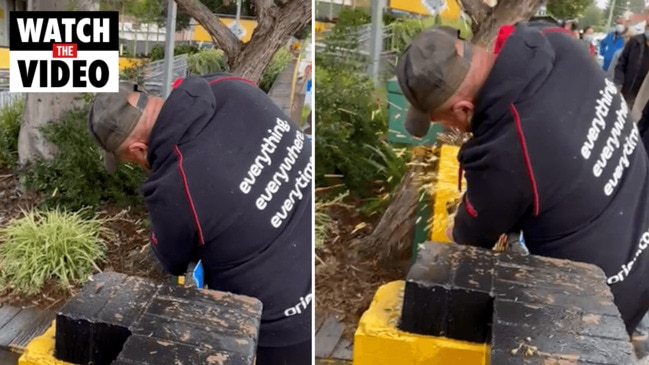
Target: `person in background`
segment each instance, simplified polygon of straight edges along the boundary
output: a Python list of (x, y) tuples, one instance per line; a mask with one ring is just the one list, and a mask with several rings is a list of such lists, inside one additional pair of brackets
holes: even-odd
[[(622, 94), (630, 109), (632, 109), (635, 100), (646, 75), (649, 71), (649, 32), (645, 31), (644, 33), (636, 35), (630, 38), (619, 57), (614, 72), (614, 82), (620, 89)], [(649, 8), (646, 8), (644, 12), (645, 19), (649, 20)]]
[[(624, 47), (623, 47), (618, 50), (615, 53), (612, 59), (608, 69), (605, 73), (610, 80), (613, 80), (615, 75), (615, 70), (619, 57), (624, 49)], [(629, 30), (623, 35), (624, 45), (626, 45), (627, 44), (629, 40), (634, 34)]]
[(575, 19), (565, 19), (562, 25), (563, 28), (571, 33), (572, 33), (575, 38), (579, 39), (579, 28), (578, 21)]
[(592, 27), (589, 26), (584, 28), (583, 32), (581, 35), (581, 40), (583, 41), (586, 48), (589, 52), (591, 56), (595, 56), (595, 47), (593, 43), (594, 41), (594, 31)]
[(611, 63), (617, 51), (623, 49), (625, 45), (624, 35), (627, 31), (626, 20), (621, 16), (617, 21), (614, 30), (608, 34), (601, 42), (599, 52), (603, 59), (603, 66), (604, 71), (608, 71)]

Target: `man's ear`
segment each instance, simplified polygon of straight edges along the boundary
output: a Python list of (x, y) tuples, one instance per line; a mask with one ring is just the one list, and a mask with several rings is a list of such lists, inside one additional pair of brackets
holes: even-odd
[(459, 115), (469, 115), (473, 114), (474, 108), (474, 107), (473, 103), (469, 101), (464, 100), (458, 102), (453, 105), (452, 109), (454, 114)]
[(145, 143), (139, 142), (134, 142), (128, 146), (128, 150), (130, 154), (137, 155), (139, 155), (148, 151), (148, 147)]

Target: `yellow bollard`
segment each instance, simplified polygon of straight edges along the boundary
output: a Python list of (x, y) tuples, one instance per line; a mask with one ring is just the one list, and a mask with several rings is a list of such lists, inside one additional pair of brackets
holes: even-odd
[(26, 347), (22, 355), (18, 361), (18, 365), (74, 365), (69, 363), (58, 360), (54, 357), (55, 337), (55, 322), (52, 322), (52, 325), (40, 336), (33, 339)]
[(426, 336), (407, 333), (400, 331), (397, 327), (401, 311), (405, 281), (396, 281), (381, 286), (377, 291), (369, 309), (362, 316), (355, 334), (354, 344), (353, 365), (486, 365), (489, 352), (489, 346), (485, 344), (476, 344), (440, 337)]

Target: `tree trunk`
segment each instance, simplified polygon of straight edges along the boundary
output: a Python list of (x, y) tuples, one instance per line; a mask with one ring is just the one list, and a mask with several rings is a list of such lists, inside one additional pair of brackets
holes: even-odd
[(468, 15), (472, 22), (472, 27), (473, 37), (472, 42), (486, 47), (490, 47), (494, 41), (500, 27), (505, 24), (512, 24), (528, 18), (533, 15), (544, 1), (542, 0), (498, 0), (495, 6), (491, 7), (485, 3), (485, 0), (459, 0), (461, 4), (463, 11)]
[[(415, 227), (419, 193), (413, 178), (414, 174), (429, 173), (413, 164), (408, 170), (401, 183), (395, 190), (390, 204), (372, 233), (365, 241), (365, 253), (381, 259), (384, 264), (400, 260), (405, 251), (410, 249), (413, 239), (413, 234)], [(484, 0), (460, 0), (464, 12), (472, 19), (473, 43), (487, 47), (491, 46), (501, 25), (515, 23), (530, 17), (538, 8), (543, 0), (500, 0), (493, 8), (486, 4)]]
[(369, 257), (376, 257), (382, 265), (386, 265), (399, 264), (398, 260), (403, 257), (406, 252), (410, 252), (413, 240), (415, 227), (415, 219), (418, 206), (419, 194), (414, 184), (414, 179), (415, 175), (421, 173), (421, 169), (415, 165), (410, 166), (404, 177), (393, 193), (392, 201), (384, 213), (371, 235), (366, 238), (362, 249), (364, 256)]
[[(79, 94), (73, 93), (28, 93), (26, 97), (22, 124), (20, 130), (18, 144), (19, 164), (23, 165), (39, 158), (51, 158), (56, 152), (56, 147), (45, 139), (40, 129), (48, 123), (58, 121), (70, 109), (81, 105), (78, 99)], [(67, 9), (68, 0), (33, 0), (31, 11), (62, 11)], [(91, 0), (77, 0), (76, 5), (78, 10), (99, 10), (98, 2)]]
[(261, 80), (264, 70), (271, 61), (275, 53), (290, 40), (292, 36), (305, 26), (311, 19), (311, 0), (292, 0), (281, 7), (273, 6), (262, 12), (257, 9), (257, 20), (258, 24), (254, 31), (251, 39), (234, 58), (230, 65), (232, 72), (257, 82)]
[(231, 72), (259, 83), (265, 69), (278, 49), (289, 41), (290, 37), (305, 26), (311, 19), (311, 0), (292, 0), (278, 1), (277, 5), (271, 0), (255, 0), (255, 6), (257, 25), (249, 42), (245, 44), (236, 38), (226, 25), (221, 22), (218, 16), (214, 14), (199, 0), (175, 0), (179, 9), (187, 14), (201, 24), (211, 36), (217, 48), (221, 49), (227, 57)]

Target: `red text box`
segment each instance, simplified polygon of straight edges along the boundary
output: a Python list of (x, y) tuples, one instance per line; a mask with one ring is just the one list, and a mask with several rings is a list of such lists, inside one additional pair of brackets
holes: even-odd
[(53, 58), (77, 58), (77, 43), (59, 43), (57, 44), (53, 44), (52, 48), (53, 54)]

